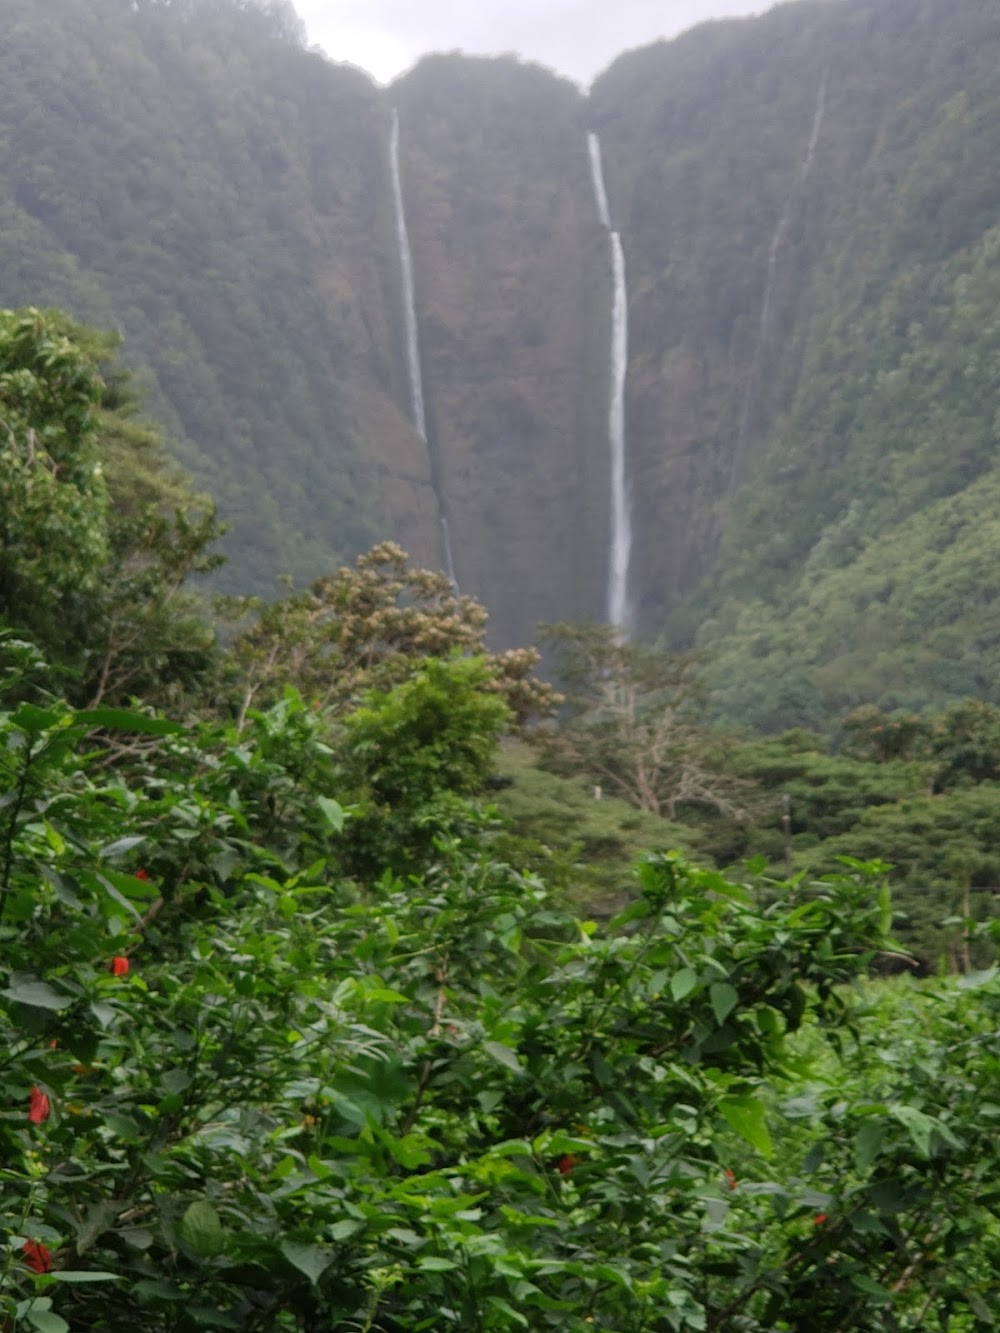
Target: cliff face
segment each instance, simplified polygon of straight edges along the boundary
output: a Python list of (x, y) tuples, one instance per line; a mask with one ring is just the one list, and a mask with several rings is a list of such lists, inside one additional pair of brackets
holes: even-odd
[[(184, 455), (231, 521), (229, 586), (267, 589), (280, 572), (306, 579), (382, 535), (396, 536), (421, 563), (441, 563), (440, 512), (447, 516), (459, 584), (488, 603), (497, 643), (528, 640), (537, 621), (602, 614), (608, 574), (610, 254), (589, 181), (586, 131), (600, 134), (613, 224), (621, 233), (629, 280), (628, 455), (635, 524), (632, 579), (644, 629), (711, 647), (724, 709), (759, 721), (809, 720), (863, 697), (913, 703), (944, 688), (959, 640), (983, 643), (968, 681), (981, 693), (993, 668), (988, 609), (973, 619), (959, 590), (973, 557), (956, 547), (945, 583), (940, 560), (921, 584), (925, 619), (902, 598), (916, 534), (951, 529), (935, 505), (960, 504), (952, 527), (988, 523), (996, 438), (994, 266), (1000, 199), (1000, 12), (975, 0), (843, 0), (787, 5), (758, 20), (719, 22), (618, 59), (586, 98), (573, 85), (514, 59), (431, 58), (383, 94), (363, 75), (303, 50), (289, 33), (235, 1), (0, 0), (5, 107), (0, 110), (0, 303), (62, 304), (86, 320), (120, 326)], [(401, 117), (400, 164), (412, 253), (428, 431), (426, 446), (410, 423), (401, 280), (387, 153), (393, 106)], [(932, 615), (932, 647), (917, 641)]]
[(607, 249), (590, 194), (582, 100), (576, 88), (515, 60), (471, 61), (444, 57), (427, 60), (392, 92), (401, 115), (403, 173), (413, 251), (429, 434), (461, 587), (485, 600), (502, 637), (530, 639), (539, 620), (601, 614), (607, 539), (606, 365), (610, 307)]
[(4, 214), (0, 252), (0, 300), (7, 304), (61, 305), (85, 320), (122, 329), (128, 354), (148, 377), (152, 408), (181, 440), (183, 460), (217, 497), (231, 532), (229, 586), (270, 590), (282, 572), (304, 577), (324, 569), (337, 554), (361, 548), (393, 526), (422, 559), (433, 555), (433, 505), (425, 459), (393, 394), (394, 290), (385, 192), (386, 109), (368, 77), (304, 51), (256, 15), (224, 2), (175, 5), (100, 0), (3, 0), (0, 72), (5, 90), (0, 185)]

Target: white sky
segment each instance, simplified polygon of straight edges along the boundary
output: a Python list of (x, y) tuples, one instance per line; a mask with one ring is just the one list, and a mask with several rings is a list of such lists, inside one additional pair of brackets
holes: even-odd
[(472, 54), (493, 54), (512, 51), (586, 84), (624, 50), (675, 34), (707, 18), (756, 13), (768, 7), (774, 0), (293, 0), (307, 26), (311, 43), (322, 48), (331, 58), (361, 66), (383, 83), (409, 68), (423, 53), (459, 49)]

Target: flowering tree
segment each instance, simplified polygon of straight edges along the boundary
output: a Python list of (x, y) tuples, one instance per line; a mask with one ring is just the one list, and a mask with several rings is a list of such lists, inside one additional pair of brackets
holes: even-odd
[(457, 595), (445, 573), (411, 568), (406, 553), (393, 542), (382, 542), (333, 574), (317, 579), (306, 592), (294, 592), (271, 604), (248, 598), (230, 603), (230, 615), (253, 620), (235, 640), (231, 656), (241, 726), (251, 706), (274, 701), (288, 683), (294, 685), (311, 703), (344, 711), (370, 689), (386, 689), (405, 680), (424, 660), (456, 654), (481, 657), (487, 666), (487, 686), (502, 697), (516, 719), (551, 711), (556, 699), (552, 689), (532, 676), (539, 659), (533, 648), (490, 654), (486, 647), (487, 612), (474, 598)]

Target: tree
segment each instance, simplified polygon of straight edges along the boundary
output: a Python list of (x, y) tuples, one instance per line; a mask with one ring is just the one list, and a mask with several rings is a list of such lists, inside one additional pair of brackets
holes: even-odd
[(203, 599), (192, 593), (190, 579), (218, 568), (225, 558), (212, 549), (225, 530), (209, 497), (196, 493), (188, 476), (169, 459), (168, 442), (159, 427), (141, 416), (142, 402), (129, 373), (115, 363), (119, 337), (77, 328), (77, 337), (98, 361), (104, 382), (95, 422), (110, 501), (108, 524), (109, 558), (78, 633), (85, 650), (81, 664), (80, 698), (91, 704), (123, 701), (135, 694), (161, 706), (178, 703), (177, 694), (199, 688), (215, 661), (216, 636)]
[(252, 706), (275, 701), (287, 685), (294, 685), (315, 707), (351, 708), (371, 689), (386, 689), (405, 681), (428, 659), (457, 654), (482, 658), (486, 669), (484, 688), (501, 696), (516, 720), (551, 711), (557, 699), (552, 688), (532, 676), (540, 655), (533, 649), (516, 649), (493, 655), (486, 651), (487, 612), (474, 598), (456, 595), (446, 574), (409, 567), (407, 554), (395, 543), (383, 542), (357, 558), (354, 567), (344, 567), (315, 581), (306, 592), (291, 592), (273, 604), (256, 599), (230, 600), (229, 615), (253, 620), (236, 638), (231, 654), (232, 687), (241, 726)]
[(140, 416), (141, 403), (128, 373), (114, 363), (120, 338), (76, 324), (61, 312), (0, 311), (0, 623), (29, 636), (56, 667), (72, 676), (68, 691), (76, 703), (122, 702), (141, 692), (149, 703), (165, 703), (207, 671), (214, 654), (215, 632), (185, 586), (191, 575), (213, 569), (222, 559), (210, 550), (222, 531), (210, 501), (195, 494), (188, 478), (169, 461), (163, 433)]
[[(299, 46), (305, 46), (307, 34), (306, 25), (299, 17), (291, 0), (144, 0), (147, 7), (172, 10), (188, 21), (202, 21), (235, 17), (247, 24), (256, 21), (261, 32), (269, 38), (286, 41)], [(138, 8), (137, 2), (133, 0), (133, 7)]]
[(468, 799), (477, 796), (493, 766), (495, 747), (511, 716), (505, 702), (494, 689), (487, 660), (454, 656), (447, 660), (429, 658), (404, 682), (387, 691), (371, 691), (360, 707), (346, 716), (334, 736), (343, 793), (352, 801), (352, 816), (344, 831), (345, 867), (352, 873), (375, 879), (386, 867), (399, 874), (424, 864), (439, 834), (476, 818)]
[(71, 339), (60, 316), (31, 309), (0, 311), (0, 621), (43, 636), (52, 632), (56, 618), (65, 612), (66, 599), (84, 598), (96, 587), (109, 551), (108, 528), (109, 500), (98, 452), (95, 415), (102, 384), (93, 360)]
[(545, 629), (542, 638), (554, 647), (560, 665), (559, 676), (567, 691), (570, 715), (561, 726), (537, 733), (548, 761), (557, 770), (585, 773), (594, 781), (604, 782), (638, 808), (674, 819), (682, 805), (701, 806), (732, 817), (744, 817), (747, 784), (726, 770), (721, 742), (702, 721), (703, 696), (699, 660), (691, 654), (666, 652), (644, 644), (621, 641), (614, 627), (598, 624), (556, 624)]

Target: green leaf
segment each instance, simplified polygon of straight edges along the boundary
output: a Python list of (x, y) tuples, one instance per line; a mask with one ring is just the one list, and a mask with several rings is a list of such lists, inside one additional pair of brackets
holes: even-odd
[(214, 1257), (221, 1253), (225, 1244), (225, 1236), (219, 1216), (214, 1206), (206, 1200), (197, 1200), (189, 1205), (178, 1224), (177, 1233), (182, 1244), (194, 1254), (200, 1257)]
[(129, 914), (137, 920), (142, 921), (142, 915), (138, 910), (103, 874), (97, 873), (94, 877), (101, 885), (112, 899)]
[(856, 1289), (874, 1298), (878, 1303), (883, 1305), (891, 1303), (893, 1298), (892, 1292), (873, 1279), (864, 1274), (855, 1274), (852, 1278), (852, 1283)]
[(498, 1310), (505, 1319), (504, 1327), (521, 1327), (529, 1330), (531, 1326), (526, 1318), (506, 1301), (496, 1296), (489, 1296), (486, 1303), (494, 1309)]
[(739, 1002), (738, 992), (729, 983), (713, 983), (708, 990), (717, 1022), (721, 1026)]
[(340, 1241), (348, 1239), (363, 1230), (365, 1223), (360, 1220), (347, 1218), (335, 1223), (330, 1229), (331, 1240)]
[(720, 1112), (730, 1127), (764, 1157), (772, 1157), (773, 1148), (767, 1125), (766, 1111), (763, 1103), (751, 1096), (725, 1098), (720, 1104)]
[(15, 973), (11, 978), (11, 985), (0, 992), (4, 997), (27, 1006), (55, 1011), (63, 1010), (72, 1003), (72, 998), (57, 991), (46, 982), (33, 977), (29, 974)]
[(107, 707), (77, 711), (72, 716), (73, 722), (83, 724), (94, 729), (100, 728), (143, 733), (148, 735), (165, 736), (184, 734), (185, 728), (180, 724), (127, 709)]
[(346, 813), (341, 805), (333, 799), (320, 795), (317, 799), (317, 804), (322, 814), (331, 827), (337, 832), (342, 831), (346, 817)]
[(110, 1201), (97, 1201), (88, 1208), (86, 1217), (77, 1230), (76, 1248), (77, 1254), (82, 1256), (100, 1235), (110, 1227), (117, 1217), (118, 1207)]
[(483, 1047), (493, 1059), (519, 1075), (524, 1073), (523, 1068), (515, 1051), (506, 1045), (494, 1041), (486, 1040)]
[(993, 1320), (994, 1311), (985, 1303), (978, 1293), (971, 1289), (966, 1289), (963, 1294), (974, 1314), (980, 1319), (986, 1322), (985, 1326), (989, 1327)]
[(149, 1230), (139, 1227), (122, 1229), (118, 1233), (127, 1244), (141, 1251), (149, 1249), (154, 1243), (154, 1235)]
[(675, 973), (670, 982), (670, 987), (672, 998), (679, 1003), (690, 994), (696, 987), (698, 983), (698, 973), (692, 967), (686, 967)]
[(888, 936), (892, 926), (892, 914), (891, 891), (890, 887), (888, 883), (880, 886), (877, 899), (879, 914), (879, 928), (881, 936)]
[(13, 724), (29, 734), (37, 735), (58, 725), (64, 715), (29, 704), (22, 704), (13, 715), (11, 719)]
[(998, 968), (994, 966), (988, 969), (968, 972), (958, 979), (957, 985), (961, 989), (974, 989), (993, 982), (997, 978)]
[(931, 1137), (936, 1127), (936, 1121), (915, 1108), (904, 1105), (890, 1106), (890, 1114), (907, 1130), (914, 1145), (924, 1158), (929, 1158), (931, 1154)]
[(68, 1283), (87, 1283), (116, 1281), (121, 1280), (121, 1275), (104, 1271), (76, 1270), (55, 1270), (50, 1276), (56, 1281)]
[(122, 837), (106, 845), (101, 851), (102, 859), (110, 860), (122, 855), (143, 843), (146, 839), (140, 835), (131, 835)]
[(455, 1261), (446, 1258), (435, 1256), (425, 1256), (417, 1260), (417, 1268), (423, 1271), (430, 1272), (441, 1272), (453, 1270), (459, 1266)]
[(334, 1256), (328, 1251), (319, 1246), (298, 1243), (290, 1241), (283, 1241), (280, 1247), (281, 1252), (286, 1259), (314, 1285), (330, 1265)]
[(37, 1301), (26, 1313), (26, 1319), (29, 1325), (39, 1333), (70, 1333), (70, 1325), (60, 1316), (51, 1311), (38, 1308)]
[(364, 989), (364, 998), (376, 1002), (396, 1004), (408, 1003), (410, 998), (400, 992), (377, 986)]
[(865, 1171), (870, 1167), (880, 1151), (884, 1137), (885, 1127), (881, 1122), (869, 1122), (861, 1126), (856, 1136), (854, 1148), (856, 1165), (859, 1171)]
[(135, 875), (105, 866), (97, 877), (106, 888), (109, 883), (127, 900), (153, 900), (159, 896), (160, 890), (152, 881), (139, 878)]

